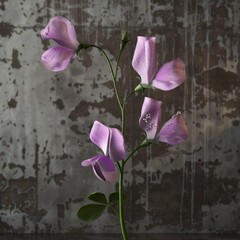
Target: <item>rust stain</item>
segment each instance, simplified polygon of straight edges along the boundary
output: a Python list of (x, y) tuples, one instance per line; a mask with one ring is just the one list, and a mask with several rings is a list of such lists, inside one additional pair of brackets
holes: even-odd
[(8, 100), (8, 107), (11, 108), (16, 108), (17, 104), (17, 101), (16, 100), (12, 98), (9, 102)]
[(89, 110), (88, 112), (89, 104), (89, 103), (84, 100), (82, 100), (75, 108), (75, 109), (71, 111), (68, 117), (73, 121), (77, 121), (77, 119), (81, 117), (85, 117), (89, 115)]
[(77, 125), (72, 125), (70, 128), (73, 132), (79, 135), (85, 135), (85, 133), (80, 131), (81, 130), (79, 130)]
[(3, 37), (11, 37), (14, 29), (14, 27), (11, 23), (3, 22), (4, 21), (0, 22), (0, 30), (1, 28), (0, 33), (0, 35)]
[(1, 216), (0, 217), (0, 232), (3, 233), (14, 233), (15, 231), (14, 227), (9, 224), (5, 223), (7, 222), (2, 221)]
[(86, 68), (88, 68), (92, 66), (92, 59), (90, 54), (88, 52), (91, 50), (82, 50), (81, 53), (81, 59), (79, 60), (83, 67), (84, 66)]
[(65, 180), (66, 174), (65, 170), (63, 170), (62, 173), (56, 174), (53, 175), (53, 178), (56, 184), (56, 185), (61, 186)]
[[(5, 201), (1, 203), (4, 209), (14, 210), (18, 209), (20, 211), (29, 215), (29, 217), (36, 217), (40, 219), (47, 213), (44, 209), (37, 209), (36, 188), (37, 183), (37, 179), (31, 177), (27, 179), (23, 178), (23, 177), (19, 179), (14, 180), (14, 179), (9, 180), (5, 179), (3, 175), (0, 174), (0, 181), (3, 182), (4, 180), (7, 185), (7, 188), (3, 188), (1, 191), (1, 199)], [(12, 167), (14, 167), (13, 165), (12, 163)]]
[(57, 100), (53, 102), (59, 110), (63, 110), (65, 107), (64, 103), (63, 103), (62, 99), (57, 99)]
[(18, 69), (22, 67), (21, 66), (20, 62), (18, 58), (19, 52), (18, 54), (18, 50), (14, 49), (13, 48), (12, 55), (12, 65), (11, 63), (12, 68)]
[(229, 71), (225, 71), (224, 69), (217, 67), (216, 68), (206, 71), (200, 76), (196, 79), (197, 84), (205, 86), (204, 84), (207, 78), (208, 80), (209, 78), (209, 83), (208, 85), (209, 89), (210, 89), (216, 93), (220, 94), (227, 93), (232, 93), (240, 84), (240, 76), (237, 74)]
[(9, 169), (13, 169), (17, 168), (21, 169), (21, 170), (24, 174), (25, 172), (26, 167), (25, 166), (13, 163), (9, 163), (9, 165), (8, 163)]

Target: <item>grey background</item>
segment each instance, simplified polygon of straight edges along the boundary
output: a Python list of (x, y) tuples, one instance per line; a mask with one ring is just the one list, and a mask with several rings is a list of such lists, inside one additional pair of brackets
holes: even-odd
[[(236, 0), (209, 0), (149, 1), (144, 0), (114, 1), (74, 0), (66, 1), (48, 0), (0, 0), (0, 64), (1, 69), (0, 94), (0, 232), (4, 233), (103, 232), (119, 232), (118, 220), (108, 211), (95, 223), (84, 224), (77, 219), (76, 212), (86, 202), (85, 197), (93, 191), (101, 191), (107, 194), (114, 190), (116, 186), (103, 183), (95, 178), (90, 168), (82, 168), (80, 162), (92, 156), (98, 149), (88, 140), (88, 133), (95, 118), (109, 126), (119, 127), (120, 118), (113, 92), (109, 70), (102, 57), (97, 50), (84, 51), (79, 59), (75, 58), (66, 71), (59, 73), (48, 72), (40, 63), (40, 55), (53, 43), (40, 40), (39, 33), (51, 17), (58, 15), (65, 16), (75, 24), (80, 41), (87, 42), (103, 46), (113, 61), (117, 57), (120, 34), (122, 30), (128, 30), (131, 41), (123, 56), (118, 82), (122, 98), (140, 82), (131, 67), (131, 62), (137, 35), (149, 35), (156, 36), (158, 40), (159, 65), (176, 57), (181, 57), (187, 65), (187, 81), (180, 87), (170, 92), (152, 91), (143, 94), (163, 101), (163, 119), (167, 120), (178, 110), (182, 111), (190, 131), (189, 141), (179, 146), (155, 145), (145, 150), (141, 150), (127, 166), (124, 183), (127, 196), (126, 213), (128, 228), (130, 232), (163, 233), (195, 232), (232, 233), (239, 232), (240, 227), (240, 163), (240, 106), (239, 102), (240, 80), (239, 76), (240, 68), (239, 54), (240, 38), (240, 2)], [(138, 122), (143, 96), (139, 95), (130, 99), (127, 109), (127, 131), (126, 142), (129, 151), (144, 139)]]

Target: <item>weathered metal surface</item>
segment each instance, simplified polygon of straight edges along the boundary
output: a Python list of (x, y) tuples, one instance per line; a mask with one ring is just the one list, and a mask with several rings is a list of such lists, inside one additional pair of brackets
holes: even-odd
[[(93, 223), (84, 224), (76, 218), (77, 209), (85, 202), (84, 197), (93, 191), (112, 192), (115, 187), (98, 181), (90, 170), (80, 167), (81, 161), (91, 156), (98, 149), (89, 142), (88, 135), (92, 123), (96, 119), (112, 126), (118, 126), (120, 122), (120, 115), (114, 98), (109, 70), (102, 57), (96, 50), (85, 51), (78, 61), (76, 58), (66, 71), (57, 74), (48, 71), (41, 65), (39, 60), (43, 51), (49, 47), (49, 42), (40, 40), (39, 32), (53, 15), (62, 15), (68, 18), (75, 24), (80, 41), (103, 45), (112, 59), (118, 55), (118, 41), (122, 30), (127, 30), (132, 40), (123, 56), (118, 84), (121, 89), (121, 97), (138, 84), (137, 76), (131, 67), (131, 60), (137, 35), (154, 35), (158, 37), (159, 65), (175, 57), (180, 57), (186, 62), (188, 78), (184, 85), (170, 92), (155, 91), (144, 93), (164, 102), (162, 117), (166, 120), (178, 110), (182, 112), (190, 130), (190, 138), (187, 143), (177, 147), (161, 146), (154, 145), (145, 152), (141, 150), (128, 165), (125, 180), (125, 188), (128, 196), (126, 211), (129, 231), (154, 233), (161, 232), (237, 232), (240, 228), (240, 163), (240, 104), (240, 63), (239, 58), (240, 42), (240, 4), (238, 0), (158, 1), (133, 0), (129, 1), (59, 0), (44, 1), (40, 0), (2, 0), (0, 4), (0, 33), (1, 37), (0, 50), (1, 71), (0, 92), (1, 103), (0, 108), (0, 232), (16, 233), (91, 232), (119, 232), (118, 220), (109, 212)], [(130, 150), (143, 139), (138, 122), (143, 95), (131, 99), (127, 108), (127, 146)]]

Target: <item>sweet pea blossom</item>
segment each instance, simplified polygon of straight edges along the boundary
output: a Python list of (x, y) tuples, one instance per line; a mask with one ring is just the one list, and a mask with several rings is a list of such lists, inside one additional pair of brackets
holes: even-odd
[(108, 127), (101, 123), (97, 121), (95, 121), (92, 127), (90, 134), (90, 140), (99, 147), (100, 147), (103, 152), (103, 155), (97, 155), (89, 159), (85, 160), (81, 163), (84, 167), (88, 166), (92, 166), (93, 170), (95, 174), (100, 180), (110, 182), (114, 182), (116, 175), (114, 162), (121, 160), (125, 158), (125, 148), (124, 139), (121, 133), (118, 129)]
[(77, 39), (76, 32), (74, 27), (72, 23), (67, 19), (61, 16), (58, 16), (51, 18), (49, 22), (45, 28), (41, 30), (40, 34), (43, 40), (48, 39), (52, 39), (60, 45), (52, 47), (43, 53), (41, 57), (41, 61), (46, 68), (51, 71), (55, 72), (65, 70), (70, 62), (74, 56), (79, 43)]
[(182, 60), (178, 58), (166, 63), (158, 70), (156, 48), (155, 49), (156, 37), (146, 37), (138, 36), (135, 50), (134, 55), (132, 61), (132, 65), (136, 72), (140, 75), (141, 79), (141, 86), (147, 85), (166, 91), (172, 90), (182, 84), (186, 78), (185, 65)]
[(152, 99), (148, 97), (145, 97), (142, 107), (141, 114), (139, 121), (140, 126), (145, 132), (147, 136), (145, 137), (149, 140), (154, 140), (167, 143), (171, 145), (177, 145), (187, 140), (189, 134), (188, 129), (180, 112), (178, 112), (169, 120), (162, 126), (161, 119), (161, 108), (162, 102)]

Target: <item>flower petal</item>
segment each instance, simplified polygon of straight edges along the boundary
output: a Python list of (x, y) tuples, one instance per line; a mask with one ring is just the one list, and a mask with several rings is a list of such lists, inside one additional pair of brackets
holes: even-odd
[(75, 53), (75, 51), (74, 50), (62, 47), (58, 46), (60, 47), (53, 47), (49, 49), (42, 54), (41, 61), (42, 63), (48, 70), (56, 72), (59, 71), (65, 70), (72, 59)]
[(173, 60), (163, 65), (157, 73), (152, 82), (152, 86), (162, 90), (167, 91), (171, 90), (177, 87), (182, 84), (185, 80), (186, 78), (185, 65), (182, 60), (178, 58), (178, 59)]
[(110, 137), (108, 153), (109, 153), (109, 157), (114, 161), (116, 161), (121, 160), (125, 158), (125, 146), (124, 139), (121, 133), (118, 129), (114, 128), (109, 128), (110, 132)]
[(61, 16), (58, 16), (51, 18), (49, 22), (45, 28), (40, 32), (42, 39), (52, 39), (62, 46), (72, 49), (76, 49), (79, 43), (78, 43), (75, 29), (73, 24), (67, 19)]
[(176, 145), (181, 143), (187, 140), (188, 136), (189, 136), (188, 129), (180, 112), (177, 113), (177, 114), (173, 116), (170, 120), (165, 123), (160, 132), (158, 137), (158, 141), (167, 143), (171, 145)]
[(147, 139), (155, 139), (158, 131), (159, 126), (160, 128), (161, 114), (161, 108), (162, 102), (146, 97), (145, 96), (144, 101), (142, 106), (141, 115), (141, 116), (139, 120), (139, 124), (141, 128), (145, 131), (147, 135)]
[(155, 46), (156, 38), (154, 37), (142, 37), (138, 36), (135, 50), (132, 62), (132, 65), (136, 72), (140, 75), (141, 79), (141, 82), (145, 84), (150, 84), (153, 79), (154, 75), (156, 74), (157, 68), (156, 51)]
[(90, 137), (91, 141), (99, 147), (101, 148), (105, 155), (108, 155), (108, 147), (110, 135), (110, 131), (108, 127), (101, 123), (97, 121), (95, 121), (93, 125), (90, 133)]
[(101, 155), (97, 155), (89, 159), (85, 160), (81, 162), (81, 165), (84, 167), (90, 166), (95, 164), (98, 159)]
[(93, 170), (95, 174), (100, 180), (109, 182), (110, 183), (115, 181), (116, 177), (115, 167), (112, 161), (109, 157), (105, 156), (99, 156), (99, 157), (95, 164), (93, 166), (92, 164)]

